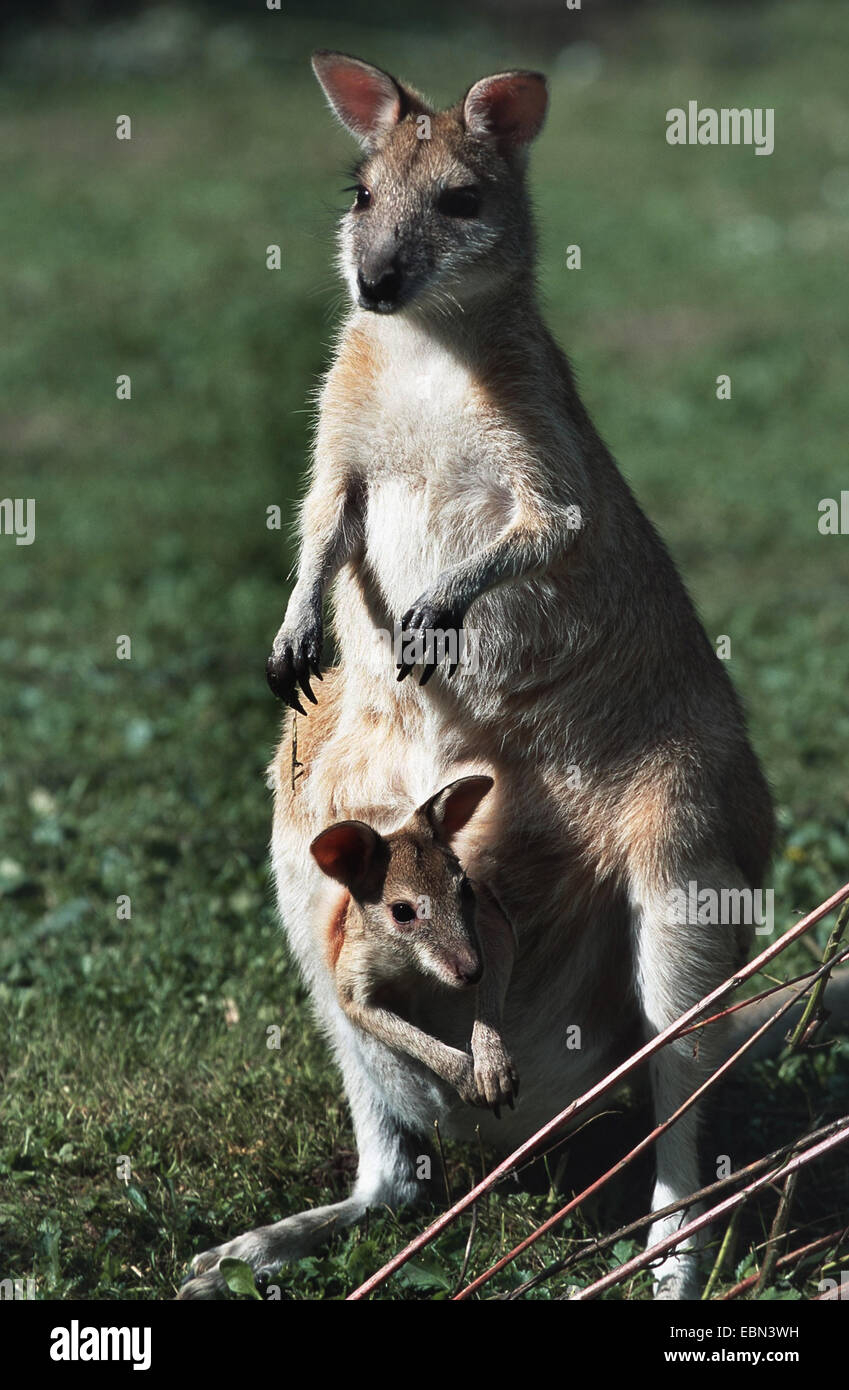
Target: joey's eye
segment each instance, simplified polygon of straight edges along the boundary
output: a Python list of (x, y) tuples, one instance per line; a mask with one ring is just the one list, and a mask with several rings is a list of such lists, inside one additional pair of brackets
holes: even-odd
[(371, 199), (371, 194), (368, 188), (362, 185), (357, 185), (356, 192), (355, 207), (359, 210), (365, 209), (370, 205)]
[(416, 919), (416, 912), (410, 903), (399, 902), (391, 905), (390, 910), (395, 921), (401, 924), (407, 924)]
[(478, 190), (472, 186), (444, 190), (438, 197), (436, 206), (438, 211), (447, 216), (462, 218), (472, 218), (478, 215), (480, 207), (480, 196)]

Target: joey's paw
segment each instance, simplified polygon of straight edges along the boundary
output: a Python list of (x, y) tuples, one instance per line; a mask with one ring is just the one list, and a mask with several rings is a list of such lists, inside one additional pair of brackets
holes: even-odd
[(321, 657), (323, 641), (322, 621), (315, 619), (293, 633), (284, 625), (276, 637), (266, 668), (267, 681), (271, 689), (283, 702), (302, 714), (306, 713), (300, 701), (301, 692), (312, 704), (318, 704), (309, 682), (313, 678), (321, 681)]
[(416, 665), (422, 665), (423, 669), (419, 684), (423, 686), (429, 681), (445, 651), (458, 659), (449, 661), (447, 675), (452, 677), (457, 669), (462, 651), (464, 613), (458, 606), (449, 604), (433, 595), (427, 593), (420, 596), (413, 605), (401, 618), (402, 642), (402, 658), (398, 666), (398, 681), (403, 680)]
[(512, 1109), (519, 1092), (519, 1077), (512, 1060), (498, 1039), (475, 1044), (468, 1069), (457, 1088), (459, 1095), (465, 1103), (481, 1108), (491, 1108), (499, 1119), (501, 1104), (507, 1104)]
[(501, 1045), (489, 1045), (481, 1052), (475, 1049), (474, 1060), (474, 1074), (475, 1086), (480, 1098), (478, 1103), (492, 1108), (497, 1118), (500, 1118), (500, 1105), (508, 1105), (512, 1110), (519, 1091), (519, 1077), (511, 1058)]
[(466, 1104), (479, 1107), (488, 1105), (485, 1099), (480, 1091), (476, 1080), (474, 1066), (470, 1057), (468, 1068), (461, 1080), (456, 1083), (456, 1089), (461, 1100)]

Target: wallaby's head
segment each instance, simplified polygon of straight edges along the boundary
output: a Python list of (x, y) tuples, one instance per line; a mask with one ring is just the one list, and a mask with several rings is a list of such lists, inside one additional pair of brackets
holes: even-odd
[(531, 273), (534, 254), (532, 223), (524, 174), (527, 148), (542, 126), (547, 104), (546, 80), (538, 72), (512, 71), (480, 79), (452, 108), (436, 113), (421, 96), (376, 67), (343, 54), (324, 51), (313, 54), (313, 69), (336, 115), (361, 144), (365, 153), (355, 172), (355, 201), (341, 225), (341, 264), (354, 300), (364, 309), (387, 314), (407, 307), (443, 311), (465, 305), (497, 284)]
[(451, 845), (494, 784), (489, 776), (473, 776), (454, 781), (424, 803), (401, 828), (385, 837), (361, 821), (344, 821), (328, 827), (310, 844), (311, 853), (324, 873), (348, 888), (363, 938), (389, 966), (430, 976), (448, 987), (462, 989), (476, 984), (482, 974), (482, 960), (475, 928), (475, 896)]

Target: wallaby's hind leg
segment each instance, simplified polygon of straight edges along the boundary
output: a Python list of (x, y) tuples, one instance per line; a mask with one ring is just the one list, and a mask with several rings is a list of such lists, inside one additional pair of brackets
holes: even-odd
[(282, 1266), (305, 1257), (329, 1242), (335, 1231), (357, 1224), (371, 1208), (387, 1207), (393, 1210), (422, 1201), (429, 1193), (428, 1185), (416, 1176), (416, 1159), (428, 1150), (427, 1140), (406, 1131), (388, 1111), (377, 1087), (353, 1052), (341, 1059), (346, 1092), (350, 1102), (359, 1158), (358, 1175), (352, 1194), (343, 1201), (298, 1213), (271, 1225), (252, 1230), (195, 1257), (179, 1294), (179, 1299), (206, 1299), (220, 1297), (227, 1288), (218, 1268), (220, 1259), (230, 1257), (245, 1260), (255, 1272), (271, 1278)]
[[(733, 926), (714, 921), (705, 924), (690, 919), (688, 885), (714, 890), (718, 904), (722, 903), (721, 890), (744, 887), (739, 871), (713, 863), (663, 882), (635, 881), (632, 886), (635, 938), (635, 982), (647, 1036), (656, 1035), (734, 971), (739, 959), (738, 937)], [(667, 1120), (705, 1079), (722, 1054), (721, 1025), (715, 1023), (698, 1038), (692, 1034), (664, 1047), (649, 1063), (656, 1124)], [(701, 1185), (698, 1148), (699, 1105), (693, 1106), (656, 1142), (656, 1177), (651, 1210), (658, 1210), (698, 1189)], [(662, 1299), (699, 1299), (701, 1280), (696, 1239), (672, 1250), (655, 1269), (655, 1297)], [(653, 1222), (647, 1244), (653, 1244), (678, 1230), (698, 1213), (692, 1208)]]

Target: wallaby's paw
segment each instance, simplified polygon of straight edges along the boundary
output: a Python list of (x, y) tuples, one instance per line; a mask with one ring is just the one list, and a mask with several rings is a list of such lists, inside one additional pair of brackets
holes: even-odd
[(467, 1080), (460, 1096), (470, 1104), (493, 1109), (496, 1117), (500, 1119), (500, 1106), (507, 1104), (512, 1109), (519, 1092), (519, 1078), (513, 1063), (497, 1032), (477, 1022), (475, 1026), (472, 1039), (472, 1056)]
[(519, 1079), (511, 1060), (506, 1052), (502, 1051), (498, 1056), (489, 1056), (479, 1059), (476, 1055), (474, 1072), (476, 1089), (479, 1097), (478, 1104), (493, 1108), (496, 1116), (500, 1118), (500, 1105), (507, 1105), (512, 1109), (519, 1090)]
[(318, 704), (309, 681), (313, 678), (321, 681), (321, 657), (323, 642), (323, 631), (321, 618), (314, 618), (296, 632), (291, 632), (284, 626), (277, 635), (266, 668), (267, 681), (271, 689), (283, 702), (302, 714), (306, 713), (300, 701), (301, 692), (312, 704)]
[[(460, 609), (442, 601), (436, 595), (427, 593), (420, 596), (413, 605), (401, 618), (402, 646), (406, 652), (411, 638), (418, 636), (421, 640), (415, 643), (416, 650), (407, 653), (412, 659), (401, 661), (398, 666), (398, 681), (403, 680), (417, 664), (424, 664), (419, 684), (424, 687), (437, 668), (438, 660), (426, 660), (434, 655), (425, 633), (456, 633), (456, 651), (459, 657), (464, 614)], [(453, 677), (460, 660), (449, 663), (447, 674)]]

